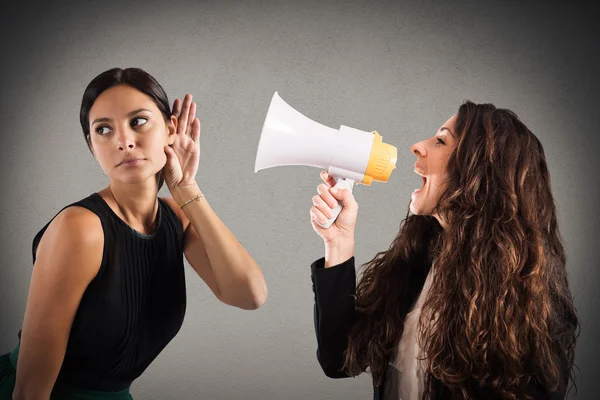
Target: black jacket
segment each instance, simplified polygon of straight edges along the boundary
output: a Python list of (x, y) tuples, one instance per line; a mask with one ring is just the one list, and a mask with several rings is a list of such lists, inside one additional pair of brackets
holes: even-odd
[[(315, 299), (314, 314), (314, 319), (317, 341), (317, 358), (326, 376), (333, 378), (342, 378), (350, 376), (343, 370), (344, 358), (344, 352), (348, 343), (348, 335), (356, 319), (355, 302), (356, 276), (354, 256), (344, 263), (324, 269), (324, 257), (316, 261), (311, 265), (311, 272), (312, 286)], [(414, 268), (410, 276), (408, 304), (413, 304), (423, 287), (430, 265), (419, 268)], [(540, 385), (533, 384), (528, 388), (528, 392), (535, 400), (556, 400), (565, 398), (565, 392), (550, 393)], [(438, 380), (435, 392), (435, 399), (446, 399), (451, 398), (450, 391)], [(383, 385), (379, 386), (374, 384), (373, 400), (381, 400), (384, 392)], [(487, 393), (481, 393), (481, 399), (494, 399), (493, 394)]]

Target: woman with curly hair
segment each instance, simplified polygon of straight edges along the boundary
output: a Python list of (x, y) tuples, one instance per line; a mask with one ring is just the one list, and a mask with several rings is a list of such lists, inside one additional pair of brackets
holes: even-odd
[[(563, 398), (572, 373), (578, 321), (567, 279), (565, 251), (561, 242), (547, 164), (541, 143), (513, 112), (486, 104), (467, 102), (433, 136), (411, 147), (416, 157), (415, 172), (422, 176), (423, 186), (412, 193), (409, 211), (389, 249), (379, 253), (366, 265), (357, 285), (354, 255), (354, 232), (358, 206), (351, 192), (334, 189), (335, 180), (324, 171), (310, 212), (313, 228), (324, 240), (325, 256), (311, 265), (315, 307), (315, 325), (318, 344), (317, 357), (326, 375), (333, 378), (355, 376), (367, 370), (372, 374), (375, 399), (544, 399)], [(322, 229), (315, 221), (325, 222), (338, 200), (344, 208), (330, 229)]]

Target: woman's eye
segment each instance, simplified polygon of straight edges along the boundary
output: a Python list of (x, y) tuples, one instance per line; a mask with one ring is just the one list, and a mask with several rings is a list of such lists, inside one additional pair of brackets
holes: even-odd
[(105, 126), (101, 126), (95, 129), (96, 133), (101, 134), (99, 135), (104, 135), (108, 133), (109, 129), (109, 127)]
[(437, 139), (437, 143), (440, 144), (445, 144), (445, 143), (442, 139), (438, 137)]
[(147, 118), (139, 117), (135, 117), (131, 122), (131, 126), (134, 127), (144, 125), (148, 120)]

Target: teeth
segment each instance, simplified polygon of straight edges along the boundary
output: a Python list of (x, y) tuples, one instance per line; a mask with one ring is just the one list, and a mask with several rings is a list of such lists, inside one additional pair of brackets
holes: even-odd
[(414, 171), (416, 173), (422, 176), (426, 175), (425, 174), (425, 171), (419, 168), (415, 168)]

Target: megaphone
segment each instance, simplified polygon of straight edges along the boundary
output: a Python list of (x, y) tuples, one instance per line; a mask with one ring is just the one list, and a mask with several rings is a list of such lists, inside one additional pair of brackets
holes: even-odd
[[(369, 186), (373, 181), (387, 182), (392, 171), (396, 168), (397, 154), (396, 147), (382, 142), (382, 137), (375, 131), (369, 132), (342, 125), (339, 129), (330, 128), (308, 118), (290, 106), (275, 92), (272, 98), (264, 123), (258, 146), (255, 164), (255, 173), (263, 169), (280, 166), (303, 165), (327, 169), (329, 175), (336, 178), (336, 188), (352, 190), (354, 183)], [(318, 224), (324, 228), (329, 228), (341, 212), (342, 206), (338, 203), (333, 215), (325, 224)]]

